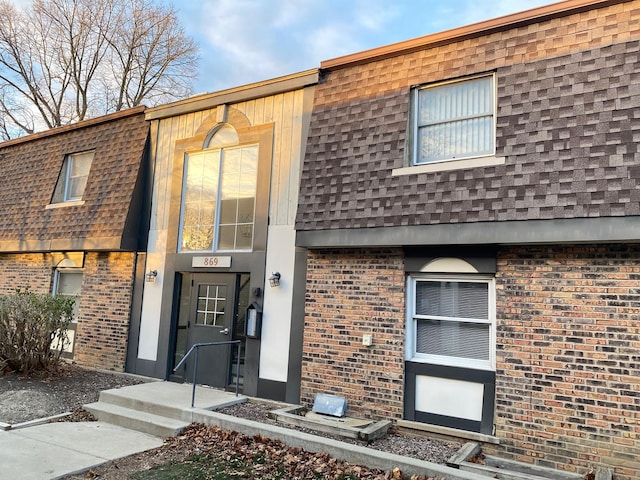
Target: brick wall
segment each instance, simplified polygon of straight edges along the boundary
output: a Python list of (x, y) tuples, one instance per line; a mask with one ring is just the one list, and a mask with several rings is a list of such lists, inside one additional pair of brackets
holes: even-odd
[[(616, 480), (640, 479), (640, 250), (640, 246), (619, 245), (597, 246), (504, 247), (498, 254), (497, 293), (497, 337), (496, 436), (501, 439), (501, 446), (485, 445), (484, 451), (530, 463), (584, 473), (591, 466), (604, 465), (615, 468)], [(302, 403), (310, 406), (316, 393), (333, 393), (347, 397), (350, 413), (377, 418), (402, 419), (404, 383), (403, 365), (405, 332), (405, 280), (403, 258), (401, 249), (363, 250), (313, 250), (309, 252), (302, 374)], [(361, 340), (364, 333), (373, 333), (374, 347), (362, 347)]]
[[(402, 251), (398, 249), (383, 250), (309, 251), (308, 262), (305, 325), (302, 366), (301, 403), (311, 406), (316, 393), (331, 393), (347, 398), (349, 413), (372, 418), (401, 418), (403, 409), (404, 369), (404, 305), (405, 277)], [(373, 346), (365, 348), (362, 344), (362, 334), (373, 334)]]
[(28, 288), (31, 291), (37, 293), (47, 293), (51, 292), (51, 288), (53, 275), (51, 255), (42, 253), (36, 253), (32, 254), (0, 254), (0, 295), (12, 294), (18, 289), (24, 290)]
[(76, 338), (74, 359), (80, 364), (91, 367), (119, 371), (124, 371), (126, 356), (129, 324), (135, 266), (135, 253), (87, 253), (83, 275), (82, 300), (78, 314), (78, 325)]
[[(83, 284), (79, 301), (78, 320), (75, 341), (74, 361), (85, 366), (110, 370), (123, 371), (125, 366), (133, 282), (135, 257), (135, 253), (86, 253), (83, 271)], [(45, 253), (36, 254), (0, 254), (0, 295), (13, 293), (16, 288), (24, 289), (28, 288), (35, 293), (51, 293), (54, 268), (53, 270), (51, 254)]]
[(592, 465), (604, 464), (615, 468), (616, 480), (640, 478), (640, 266), (640, 246), (608, 246), (540, 247), (512, 248), (503, 250), (498, 259), (497, 292), (497, 435), (503, 442), (497, 451), (510, 454), (520, 460), (581, 471)]

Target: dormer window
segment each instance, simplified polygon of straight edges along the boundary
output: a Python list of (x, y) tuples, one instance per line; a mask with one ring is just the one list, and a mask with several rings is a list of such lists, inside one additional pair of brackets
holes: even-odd
[(94, 150), (85, 152), (69, 154), (65, 157), (59, 176), (53, 198), (51, 203), (55, 203), (72, 202), (82, 200), (91, 166), (94, 155)]

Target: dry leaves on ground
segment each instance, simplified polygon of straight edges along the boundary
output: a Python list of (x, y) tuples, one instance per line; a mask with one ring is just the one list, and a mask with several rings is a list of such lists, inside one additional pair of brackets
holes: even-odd
[[(376, 469), (372, 469), (338, 460), (325, 453), (313, 453), (297, 448), (287, 446), (281, 442), (258, 435), (252, 437), (233, 431), (226, 431), (216, 427), (199, 424), (192, 424), (181, 435), (171, 438), (163, 448), (181, 448), (185, 443), (190, 444), (195, 452), (218, 457), (229, 462), (236, 461), (253, 465), (254, 478), (285, 478), (293, 480), (298, 479), (318, 478), (331, 479), (351, 476), (358, 479), (391, 479), (402, 478), (401, 473), (397, 468), (388, 472)], [(427, 480), (426, 477), (412, 477), (416, 480)]]
[[(242, 478), (255, 479), (268, 479), (285, 478), (289, 480), (298, 480), (314, 478), (336, 479), (391, 480), (403, 479), (402, 472), (391, 464), (388, 471), (373, 469), (338, 460), (325, 453), (313, 453), (297, 448), (288, 447), (281, 442), (258, 435), (252, 437), (233, 431), (226, 431), (217, 427), (200, 424), (191, 424), (182, 434), (168, 439), (162, 447), (153, 451), (152, 456), (142, 454), (110, 462), (91, 471), (83, 477), (71, 476), (66, 480), (77, 480), (81, 478), (98, 478), (102, 480), (111, 480), (127, 478), (130, 474), (170, 462), (182, 462), (195, 455), (212, 463), (226, 466), (228, 474), (242, 474)], [(422, 476), (413, 476), (411, 480), (438, 480)], [(250, 471), (241, 470), (246, 465), (250, 466)], [(238, 472), (232, 471), (237, 464)]]

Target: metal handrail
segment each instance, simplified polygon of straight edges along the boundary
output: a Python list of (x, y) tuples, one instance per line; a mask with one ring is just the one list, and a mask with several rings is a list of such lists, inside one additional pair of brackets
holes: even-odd
[(179, 369), (195, 349), (196, 353), (193, 371), (193, 384), (192, 391), (191, 408), (194, 408), (195, 400), (195, 396), (197, 381), (199, 347), (204, 347), (225, 345), (238, 344), (238, 351), (236, 375), (235, 388), (235, 395), (238, 396), (240, 369), (241, 347), (241, 340), (234, 340), (234, 341), (199, 343), (193, 344), (185, 355), (173, 370), (173, 374)]

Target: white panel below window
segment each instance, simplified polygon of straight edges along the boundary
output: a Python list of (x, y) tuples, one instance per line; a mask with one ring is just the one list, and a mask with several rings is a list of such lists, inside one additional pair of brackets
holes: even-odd
[(481, 421), (483, 404), (484, 388), (483, 384), (443, 378), (423, 376), (416, 376), (415, 409), (422, 412), (477, 421)]
[[(73, 353), (73, 349), (75, 333), (75, 330), (69, 328), (66, 332), (67, 336), (67, 340), (63, 346), (62, 351), (69, 354)], [(54, 336), (51, 344), (54, 348), (59, 346), (60, 338), (57, 332)]]

